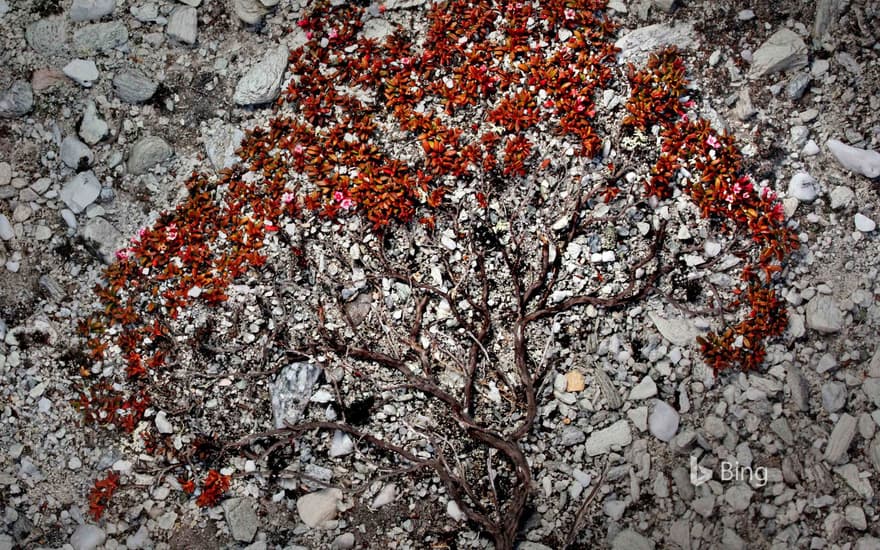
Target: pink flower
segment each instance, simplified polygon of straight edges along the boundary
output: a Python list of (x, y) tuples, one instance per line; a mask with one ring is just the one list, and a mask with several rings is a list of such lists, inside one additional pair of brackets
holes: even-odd
[(340, 200), (340, 206), (341, 208), (346, 210), (352, 207), (353, 207), (354, 204), (352, 200), (348, 198), (347, 198)]
[(333, 200), (338, 202), (343, 200), (344, 196), (342, 192), (340, 191), (335, 191), (333, 195)]
[(170, 223), (166, 229), (166, 240), (170, 242), (176, 240), (178, 237), (178, 231), (177, 227), (175, 223)]
[(145, 227), (140, 227), (142, 228), (138, 229), (137, 234), (138, 238), (143, 238), (143, 237), (147, 230)]
[(576, 14), (575, 10), (571, 8), (566, 8), (564, 11), (564, 16), (566, 20), (573, 20)]
[(330, 39), (334, 39), (338, 37), (338, 31), (334, 28), (328, 32), (328, 38)]
[(312, 31), (308, 31), (304, 34), (306, 34), (306, 38), (309, 40), (312, 40), (314, 35)]
[(289, 204), (293, 202), (295, 198), (294, 194), (289, 192), (286, 192), (282, 194), (281, 201), (283, 204)]
[(115, 254), (117, 259), (121, 261), (127, 260), (129, 258), (133, 255), (132, 249), (130, 248), (123, 249), (117, 250)]
[(717, 149), (718, 148), (720, 144), (716, 137), (715, 136), (710, 134), (706, 139), (706, 144), (713, 148)]
[(293, 151), (296, 154), (302, 154), (304, 151), (304, 147), (300, 144), (298, 143), (294, 146)]

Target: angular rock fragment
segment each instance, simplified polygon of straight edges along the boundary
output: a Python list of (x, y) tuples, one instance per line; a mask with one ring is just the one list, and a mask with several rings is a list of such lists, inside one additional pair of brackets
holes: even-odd
[(798, 69), (806, 66), (808, 61), (806, 44), (796, 33), (786, 28), (782, 28), (775, 33), (753, 53), (752, 63), (749, 73), (750, 78), (760, 78), (774, 73)]
[(261, 61), (251, 67), (239, 81), (234, 92), (233, 101), (238, 105), (258, 105), (270, 102), (278, 97), (282, 80), (288, 62), (288, 51), (286, 46), (278, 46), (265, 54)]

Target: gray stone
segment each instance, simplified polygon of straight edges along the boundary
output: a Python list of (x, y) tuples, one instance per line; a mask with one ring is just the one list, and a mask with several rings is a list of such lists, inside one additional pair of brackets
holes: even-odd
[(822, 386), (821, 395), (824, 408), (830, 413), (838, 412), (844, 408), (846, 404), (848, 394), (847, 389), (845, 384), (838, 382), (828, 382)]
[(876, 229), (876, 223), (870, 218), (860, 213), (856, 213), (854, 217), (854, 223), (856, 230), (857, 230), (863, 233), (870, 233)]
[(269, 388), (276, 429), (284, 428), (285, 423), (295, 424), (299, 421), (312, 393), (312, 389), (323, 371), (320, 367), (308, 362), (299, 362), (284, 367)]
[(7, 241), (12, 240), (15, 236), (14, 229), (11, 224), (8, 218), (4, 214), (0, 213), (0, 239)]
[(93, 55), (100, 52), (108, 51), (128, 43), (128, 30), (124, 23), (117, 21), (102, 23), (96, 23), (85, 26), (75, 31), (73, 37), (73, 44), (77, 52), (87, 55)]
[(74, 59), (67, 64), (63, 69), (64, 74), (82, 86), (87, 87), (91, 87), (95, 80), (99, 78), (100, 74), (93, 60)]
[(611, 545), (612, 550), (653, 550), (655, 547), (655, 543), (632, 529), (625, 529), (615, 536)]
[(848, 170), (855, 172), (872, 179), (880, 176), (880, 154), (876, 151), (857, 148), (853, 147), (835, 139), (829, 139), (825, 144), (841, 165)]
[(593, 371), (595, 382), (599, 386), (601, 393), (605, 399), (608, 409), (612, 410), (616, 410), (621, 407), (623, 402), (620, 393), (606, 372), (600, 367), (596, 367)]
[(591, 433), (584, 445), (585, 450), (589, 456), (595, 456), (608, 453), (614, 447), (624, 447), (628, 445), (632, 442), (632, 437), (631, 430), (627, 421), (622, 419), (608, 427)]
[(665, 12), (670, 13), (674, 8), (677, 0), (652, 0), (653, 5), (659, 9)]
[(807, 327), (823, 334), (829, 334), (839, 332), (843, 326), (843, 315), (837, 303), (832, 297), (820, 294), (813, 297), (807, 304), (805, 308)]
[(343, 494), (341, 490), (334, 488), (329, 488), (304, 495), (297, 499), (296, 505), (298, 513), (302, 521), (311, 528), (321, 527), (324, 522), (335, 519), (338, 512), (337, 505), (342, 500)]
[(866, 378), (862, 385), (862, 390), (868, 398), (874, 405), (876, 407), (880, 408), (880, 378)]
[(874, 490), (871, 483), (870, 478), (863, 476), (860, 471), (857, 465), (852, 463), (845, 464), (834, 469), (835, 473), (841, 476), (850, 488), (865, 499), (868, 500), (872, 499), (874, 495)]
[(880, 435), (874, 436), (874, 438), (866, 453), (868, 457), (876, 472), (880, 473)]
[(103, 544), (106, 540), (107, 536), (104, 530), (94, 525), (84, 524), (78, 526), (72, 535), (69, 541), (74, 550), (94, 550)]
[(672, 406), (660, 400), (656, 400), (649, 414), (648, 423), (650, 433), (662, 441), (667, 442), (671, 440), (677, 432), (679, 427), (680, 415)]
[(629, 396), (629, 400), (641, 400), (650, 398), (657, 395), (657, 385), (649, 375), (643, 378), (631, 391)]
[(559, 442), (563, 447), (570, 447), (585, 441), (586, 437), (583, 431), (575, 426), (569, 425), (563, 427)]
[(101, 187), (100, 183), (97, 179), (92, 171), (86, 171), (78, 174), (68, 181), (62, 188), (60, 193), (60, 197), (70, 210), (77, 214), (83, 211), (97, 199), (100, 193)]
[(66, 18), (56, 16), (38, 20), (32, 23), (26, 28), (25, 37), (28, 44), (33, 50), (42, 55), (47, 56), (64, 53), (67, 49), (67, 23)]
[(880, 378), (880, 344), (877, 345), (870, 361), (868, 364), (868, 376)]
[(800, 202), (809, 203), (815, 200), (818, 195), (819, 189), (819, 184), (811, 175), (805, 172), (798, 172), (791, 177), (787, 190), (787, 196), (797, 198)]
[(165, 161), (173, 154), (173, 150), (169, 144), (164, 140), (156, 136), (147, 136), (135, 142), (130, 151), (127, 166), (130, 173), (137, 175), (144, 174), (160, 163)]
[(24, 80), (18, 80), (13, 82), (11, 86), (2, 92), (0, 92), (0, 118), (15, 118), (23, 116), (32, 110), (34, 103), (32, 86)]
[(283, 76), (287, 66), (288, 56), (288, 50), (286, 46), (279, 46), (268, 51), (261, 60), (250, 68), (238, 82), (234, 93), (233, 100), (237, 105), (255, 105), (264, 104), (272, 101), (278, 97)]
[(373, 18), (366, 21), (362, 31), (364, 38), (375, 40), (380, 43), (385, 41), (386, 38), (394, 33), (395, 29), (388, 20), (384, 18)]
[(649, 317), (663, 337), (673, 344), (680, 346), (688, 346), (694, 343), (695, 339), (699, 335), (699, 331), (693, 323), (689, 319), (682, 317), (675, 317), (665, 318), (653, 312), (649, 312)]
[(116, 0), (74, 0), (68, 15), (72, 21), (84, 21), (97, 20), (107, 15), (109, 15), (114, 11), (116, 4)]
[(795, 439), (787, 420), (783, 417), (780, 417), (771, 422), (770, 426), (773, 431), (789, 446), (793, 444)]
[(212, 127), (202, 131), (202, 138), (204, 142), (206, 153), (214, 168), (218, 171), (233, 166), (239, 159), (235, 152), (245, 135), (241, 130), (234, 126), (225, 124), (221, 122)]
[(876, 538), (872, 536), (868, 535), (857, 540), (852, 550), (876, 550), (880, 549), (880, 538)]
[(108, 265), (114, 262), (116, 258), (116, 251), (125, 246), (126, 240), (124, 236), (107, 220), (99, 216), (90, 220), (81, 229), (81, 236), (87, 248), (97, 257)]
[(239, 19), (248, 24), (253, 25), (260, 23), (262, 19), (270, 10), (258, 0), (233, 0), (232, 4), (234, 13)]
[(238, 541), (248, 543), (252, 541), (258, 529), (259, 523), (257, 515), (254, 509), (254, 503), (252, 499), (246, 498), (231, 498), (223, 501), (222, 506), (226, 521), (233, 538)]
[(348, 550), (354, 547), (356, 540), (354, 534), (349, 532), (338, 535), (331, 543), (331, 550)]
[(830, 202), (830, 206), (834, 211), (842, 208), (848, 207), (854, 198), (855, 195), (852, 189), (846, 186), (835, 186), (829, 194)]
[(810, 74), (806, 72), (799, 72), (792, 76), (786, 87), (786, 93), (789, 98), (794, 101), (801, 99), (809, 86), (811, 79)]
[(739, 93), (734, 113), (737, 119), (743, 122), (748, 120), (757, 114), (757, 110), (754, 106), (750, 97), (749, 90), (744, 86)]
[(89, 100), (86, 104), (79, 130), (79, 135), (88, 145), (93, 145), (99, 142), (109, 134), (109, 127), (106, 122), (98, 116), (97, 109), (94, 101)]
[(62, 142), (60, 148), (60, 157), (63, 163), (70, 168), (80, 172), (88, 169), (92, 164), (94, 160), (94, 155), (90, 148), (76, 137), (72, 136), (66, 136)]
[(815, 44), (820, 44), (837, 19), (840, 14), (842, 4), (841, 0), (817, 0), (814, 22), (812, 32), (812, 37)]
[(166, 33), (173, 39), (183, 43), (191, 45), (195, 43), (197, 38), (197, 9), (187, 6), (177, 6), (171, 13), (168, 18), (168, 22), (166, 28)]
[(844, 413), (839, 418), (828, 440), (823, 457), (826, 462), (833, 465), (840, 464), (846, 461), (848, 450), (853, 440), (857, 430), (857, 420), (849, 414)]
[(632, 62), (637, 65), (641, 65), (647, 60), (648, 56), (659, 48), (669, 45), (674, 45), (683, 50), (688, 48), (694, 44), (693, 37), (693, 24), (680, 22), (675, 24), (656, 24), (636, 29), (618, 39), (615, 44), (621, 50), (618, 54), (618, 59), (620, 63)]
[(751, 67), (749, 73), (750, 78), (760, 78), (773, 73), (798, 69), (806, 66), (808, 61), (807, 54), (807, 46), (797, 34), (787, 28), (782, 28), (775, 33), (753, 53)]
[(728, 488), (724, 494), (724, 499), (734, 512), (742, 512), (749, 508), (754, 491), (745, 484), (737, 484)]
[(126, 70), (119, 73), (114, 77), (113, 82), (114, 88), (118, 97), (124, 102), (133, 104), (145, 102), (151, 98), (158, 87), (158, 83), (150, 79), (141, 72), (134, 70)]

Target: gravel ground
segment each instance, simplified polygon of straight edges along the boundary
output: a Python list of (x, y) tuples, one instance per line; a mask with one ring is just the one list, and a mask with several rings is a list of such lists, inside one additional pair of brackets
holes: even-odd
[[(296, 72), (286, 54), (311, 41), (306, 4), (257, 0), (204, 1), (0, 0), (0, 483), (0, 548), (490, 548), (497, 541), (465, 508), (504, 520), (516, 495), (526, 495), (515, 530), (516, 548), (880, 548), (880, 344), (879, 221), (880, 133), (880, 4), (872, 0), (821, 0), (816, 3), (613, 0), (608, 5), (621, 58), (641, 68), (650, 52), (671, 43), (680, 47), (689, 80), (687, 114), (733, 136), (754, 183), (779, 195), (788, 227), (800, 243), (772, 283), (788, 312), (788, 329), (768, 342), (760, 370), (714, 372), (704, 364), (696, 338), (742, 319), (744, 311), (720, 312), (720, 304), (730, 302), (744, 264), (755, 260), (748, 236), (718, 229), (685, 194), (649, 201), (641, 191), (662, 142), (655, 132), (619, 130), (630, 91), (624, 64), (611, 64), (610, 84), (594, 98), (601, 149), (594, 160), (577, 155), (576, 142), (540, 123), (526, 132), (539, 154), (530, 158), (525, 175), (505, 177), (505, 189), (476, 177), (446, 176), (447, 195), (430, 224), (393, 225), (380, 237), (347, 196), (327, 198), (342, 212), (335, 220), (304, 213), (265, 233), (263, 265), (252, 265), (232, 281), (220, 306), (209, 306), (200, 286), (189, 288), (190, 307), (157, 313), (169, 334), (152, 338), (174, 360), (145, 376), (152, 401), (131, 431), (87, 421), (75, 405), (102, 381), (115, 391), (131, 389), (119, 346), (111, 345), (104, 360), (92, 358), (77, 326), (98, 308), (108, 264), (124, 261), (141, 228), (162, 227), (171, 243), (177, 235), (166, 214), (197, 195), (183, 183), (193, 171), (264, 184), (266, 173), (235, 156), (239, 143), (283, 116), (298, 116), (293, 102), (274, 101)], [(384, 39), (398, 24), (420, 44), (425, 40), (430, 2), (395, 0), (365, 6), (363, 34)], [(517, 333), (516, 285), (542, 270), (542, 250), (559, 272), (538, 300), (549, 313)], [(514, 440), (529, 476), (525, 479), (504, 447), (488, 444), (436, 395), (442, 392), (469, 402), (466, 419), (504, 437), (527, 421), (528, 429)], [(415, 163), (422, 149), (388, 116), (376, 121), (385, 154)], [(93, 517), (95, 480), (119, 477), (118, 487), (99, 519)], [(485, 118), (478, 105), (440, 116), (446, 125), (469, 128)], [(582, 189), (605, 189), (607, 181), (622, 183), (618, 198), (580, 202)], [(211, 470), (231, 482), (215, 501), (203, 481)], [(584, 231), (565, 236), (573, 214), (589, 204)], [(319, 189), (304, 176), (290, 174), (287, 184), (307, 192)], [(162, 265), (131, 280), (130, 295), (157, 274)], [(516, 368), (521, 356), (534, 374), (527, 381)], [(626, 294), (632, 281), (638, 298), (602, 305)], [(591, 296), (580, 308), (564, 307), (573, 296)], [(381, 110), (381, 96), (363, 94), (364, 103)], [(229, 181), (207, 192), (212, 199), (229, 192)]]

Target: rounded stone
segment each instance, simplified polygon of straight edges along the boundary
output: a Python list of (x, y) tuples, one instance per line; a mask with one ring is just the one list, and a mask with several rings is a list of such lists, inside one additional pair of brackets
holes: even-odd
[(173, 154), (173, 150), (169, 144), (164, 140), (156, 136), (148, 136), (141, 139), (134, 144), (130, 152), (127, 166), (130, 173), (137, 175), (143, 174), (147, 172), (156, 165), (166, 160)]

